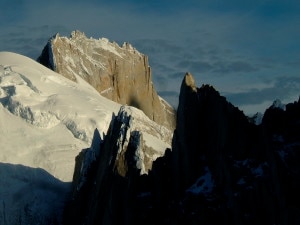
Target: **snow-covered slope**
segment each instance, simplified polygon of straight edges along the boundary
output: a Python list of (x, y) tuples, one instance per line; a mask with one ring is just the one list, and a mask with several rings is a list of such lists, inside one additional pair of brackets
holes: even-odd
[(37, 224), (37, 220), (47, 222), (55, 214), (62, 211), (63, 202), (69, 186), (67, 182), (72, 180), (75, 162), (75, 157), (82, 149), (90, 146), (94, 131), (97, 127), (101, 134), (106, 132), (112, 117), (112, 113), (119, 111), (120, 105), (101, 96), (87, 83), (78, 77), (78, 83), (73, 82), (50, 70), (29, 58), (17, 54), (1, 51), (0, 56), (0, 207), (1, 213), (0, 224)]
[(0, 161), (5, 162), (24, 165), (32, 167), (39, 167), (44, 169), (56, 177), (64, 181), (71, 181), (74, 167), (74, 159), (80, 150), (90, 146), (93, 133), (96, 128), (101, 132), (105, 133), (109, 125), (113, 112), (117, 113), (121, 106), (99, 95), (93, 88), (80, 78), (78, 76), (79, 84), (72, 82), (32, 60), (23, 56), (12, 53), (2, 52), (0, 56), (0, 134), (1, 141), (0, 144)]
[[(0, 224), (44, 224), (55, 223), (56, 218), (60, 218), (65, 197), (70, 189), (70, 181), (72, 180), (76, 157), (82, 149), (90, 148), (94, 132), (98, 130), (103, 138), (111, 122), (113, 115), (119, 112), (121, 105), (101, 96), (98, 92), (81, 78), (76, 75), (76, 83), (52, 71), (40, 64), (24, 56), (7, 52), (0, 52), (0, 212)], [(126, 110), (130, 111), (135, 120), (135, 129), (143, 133), (147, 147), (155, 152), (152, 160), (163, 155), (166, 148), (170, 147), (172, 134), (170, 131), (152, 121), (141, 111), (128, 106)]]

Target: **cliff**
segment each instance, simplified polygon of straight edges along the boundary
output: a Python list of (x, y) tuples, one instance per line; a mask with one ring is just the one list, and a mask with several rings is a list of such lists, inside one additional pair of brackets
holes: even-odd
[[(224, 224), (228, 225), (249, 224), (299, 224), (300, 202), (298, 191), (300, 187), (300, 168), (299, 164), (300, 156), (299, 152), (300, 146), (300, 101), (288, 104), (284, 108), (276, 101), (265, 113), (261, 124), (257, 125), (253, 123), (236, 107), (231, 104), (210, 85), (204, 85), (197, 87), (191, 74), (187, 73), (184, 77), (181, 87), (177, 115), (177, 126), (173, 136), (172, 145), (172, 151), (167, 150), (163, 156), (156, 159), (147, 174), (141, 175), (141, 169), (136, 166), (139, 159), (137, 152), (146, 147), (136, 143), (141, 143), (141, 135), (131, 132), (131, 137), (120, 143), (128, 143), (119, 150), (116, 144), (121, 142), (116, 138), (123, 130), (121, 123), (115, 122), (110, 134), (103, 143), (104, 149), (99, 161), (94, 164), (87, 174), (92, 174), (90, 184), (85, 191), (91, 198), (76, 192), (65, 214), (66, 224), (77, 224), (98, 224), (162, 224), (166, 225), (177, 224)], [(118, 171), (120, 159), (117, 152), (126, 152), (123, 158), (122, 165), (126, 165), (124, 174)], [(76, 210), (78, 206), (88, 209), (78, 221)], [(85, 203), (75, 201), (83, 197)]]
[(168, 133), (167, 129), (156, 124), (145, 116), (138, 109), (123, 106), (117, 115), (113, 117), (105, 139), (99, 141), (99, 136), (96, 130), (91, 148), (83, 150), (76, 158), (76, 165), (73, 180), (72, 200), (69, 203), (66, 209), (65, 224), (134, 224), (135, 218), (137, 196), (141, 193), (142, 186), (146, 184), (143, 179), (151, 171), (153, 162), (158, 158), (164, 156), (166, 149), (172, 147), (168, 144), (173, 133)]
[(170, 105), (157, 94), (152, 82), (152, 78), (151, 69), (148, 62), (148, 57), (139, 52), (129, 44), (125, 42), (122, 47), (115, 43), (109, 42), (109, 40), (104, 38), (100, 39), (87, 38), (84, 33), (78, 31), (74, 31), (69, 38), (56, 35), (49, 40), (38, 60), (42, 64), (73, 81), (77, 81), (75, 74), (81, 77), (96, 89), (101, 95), (121, 104), (133, 106), (140, 109), (152, 120), (172, 130), (175, 128), (175, 111)]
[[(248, 118), (237, 108), (228, 102), (212, 86), (204, 85), (200, 88), (195, 88), (191, 74), (186, 74), (182, 83), (178, 111), (177, 127), (174, 134), (173, 155), (174, 192), (174, 196), (184, 201), (183, 208), (185, 221), (192, 223), (201, 220), (205, 224), (298, 224), (295, 212), (298, 208), (290, 205), (289, 194), (297, 196), (297, 192), (290, 192), (299, 180), (296, 176), (291, 176), (287, 179), (288, 174), (299, 170), (294, 168), (287, 169), (279, 154), (287, 146), (293, 146), (290, 153), (299, 158), (296, 149), (298, 149), (300, 136), (295, 134), (295, 130), (299, 130), (299, 126), (295, 125), (299, 119), (299, 115), (295, 116), (299, 109), (299, 102), (287, 105), (287, 111), (273, 106), (266, 111), (261, 126), (250, 123)], [(273, 136), (289, 135), (292, 131), (293, 141), (286, 137), (282, 139), (288, 140), (280, 149), (276, 148), (276, 141)], [(286, 119), (288, 114), (293, 114), (288, 123)], [(289, 124), (294, 124), (292, 129)], [(280, 131), (277, 126), (281, 127)], [(271, 116), (274, 112), (275, 116)]]

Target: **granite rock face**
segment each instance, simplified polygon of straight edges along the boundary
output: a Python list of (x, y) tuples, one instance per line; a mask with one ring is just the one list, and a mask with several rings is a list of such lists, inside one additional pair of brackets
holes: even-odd
[(196, 88), (191, 74), (186, 74), (182, 83), (177, 118), (177, 127), (174, 134), (171, 172), (174, 178), (174, 199), (179, 199), (178, 204), (184, 213), (180, 216), (186, 224), (247, 224), (299, 224), (299, 204), (298, 192), (294, 189), (300, 187), (300, 166), (295, 163), (299, 162), (300, 138), (300, 116), (299, 112), (300, 102), (290, 103), (284, 108), (277, 102), (266, 111), (260, 125), (251, 124), (248, 118), (237, 108), (228, 102), (212, 86), (204, 85), (200, 88)]
[(173, 134), (166, 135), (167, 129), (156, 124), (145, 116), (142, 112), (134, 108), (125, 106), (120, 109), (119, 114), (113, 117), (109, 129), (105, 138), (99, 141), (99, 136), (96, 130), (91, 148), (83, 150), (76, 158), (76, 164), (73, 181), (72, 199), (69, 203), (66, 209), (65, 224), (135, 224), (136, 202), (138, 197), (145, 184), (144, 180), (149, 183), (147, 174), (151, 171), (153, 162), (158, 158), (164, 156), (166, 149), (172, 147), (168, 144)]
[(100, 39), (87, 38), (84, 33), (77, 31), (73, 31), (70, 37), (62, 37), (57, 34), (49, 40), (38, 60), (42, 64), (48, 67), (73, 81), (77, 81), (76, 76), (80, 76), (91, 85), (102, 95), (114, 101), (122, 104), (136, 107), (140, 109), (152, 120), (174, 131), (175, 123), (175, 111), (169, 104), (158, 95), (153, 85), (152, 80), (151, 69), (148, 62), (148, 57), (139, 52), (128, 43), (125, 43), (121, 46), (104, 38)]
[[(192, 75), (187, 73), (182, 81), (177, 117), (177, 126), (173, 135), (172, 150), (166, 150), (163, 156), (156, 158), (147, 174), (143, 174), (137, 163), (139, 159), (137, 152), (147, 147), (137, 143), (143, 143), (143, 136), (138, 132), (130, 132), (130, 137), (124, 139), (120, 138), (124, 124), (128, 131), (130, 122), (119, 123), (126, 120), (114, 120), (110, 130), (101, 147), (99, 159), (87, 173), (90, 177), (89, 182), (85, 182), (85, 191), (75, 191), (66, 215), (66, 224), (144, 224), (148, 225), (157, 224), (171, 225), (196, 224), (223, 224), (227, 225), (250, 224), (275, 224), (294, 225), (299, 224), (300, 202), (299, 196), (300, 180), (300, 101), (288, 104), (284, 107), (277, 101), (265, 112), (261, 124), (257, 125), (248, 118), (236, 107), (231, 104), (210, 85), (204, 85), (197, 89)], [(87, 210), (80, 220), (74, 215), (80, 215), (77, 207), (82, 207)], [(123, 143), (120, 151), (118, 143)], [(77, 178), (73, 187), (77, 187)], [(121, 157), (120, 152), (125, 152)]]

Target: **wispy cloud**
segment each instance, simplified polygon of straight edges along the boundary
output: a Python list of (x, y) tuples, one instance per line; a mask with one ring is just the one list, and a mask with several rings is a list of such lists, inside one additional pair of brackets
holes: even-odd
[[(158, 90), (167, 100), (175, 102), (184, 73), (188, 71), (192, 72), (199, 86), (203, 83), (210, 83), (219, 88), (221, 93), (225, 93), (236, 104), (258, 104), (263, 101), (268, 101), (274, 98), (285, 98), (293, 93), (300, 92), (292, 85), (299, 85), (300, 59), (300, 45), (299, 14), (300, 6), (297, 0), (293, 0), (284, 2), (279, 0), (251, 0), (241, 1), (233, 0), (227, 1), (207, 0), (201, 1), (195, 0), (181, 1), (175, 0), (157, 1), (117, 0), (103, 1), (89, 0), (85, 1), (73, 0), (60, 1), (56, 0), (46, 2), (34, 0), (13, 0), (0, 2), (1, 11), (0, 18), (0, 51), (14, 51), (35, 58), (39, 55), (48, 38), (57, 32), (67, 35), (73, 30), (78, 29), (95, 38), (103, 36), (120, 43), (128, 40), (140, 51), (148, 55), (152, 67), (154, 84)], [(255, 89), (262, 86), (267, 78), (275, 86)], [(283, 92), (280, 88), (287, 85)]]
[(280, 77), (276, 79), (273, 86), (261, 89), (254, 89), (256, 88), (251, 89), (246, 92), (242, 92), (238, 93), (230, 94), (227, 95), (228, 99), (235, 104), (242, 106), (245, 105), (259, 105), (265, 102), (272, 103), (275, 99), (290, 100), (297, 100), (300, 95), (299, 89), (300, 91), (300, 76), (296, 77)]

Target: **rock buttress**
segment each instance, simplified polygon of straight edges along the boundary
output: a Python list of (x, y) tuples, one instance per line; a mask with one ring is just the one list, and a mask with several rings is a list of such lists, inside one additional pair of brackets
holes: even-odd
[(174, 109), (164, 100), (157, 94), (152, 82), (152, 75), (147, 56), (139, 52), (128, 43), (124, 43), (122, 47), (114, 42), (109, 42), (106, 38), (99, 39), (87, 38), (84, 33), (77, 31), (73, 31), (70, 38), (64, 37), (60, 37), (58, 34), (49, 40), (38, 60), (41, 63), (73, 81), (77, 81), (77, 76), (81, 77), (97, 90), (100, 94), (116, 102), (126, 105), (126, 104), (140, 109), (152, 120), (159, 124), (164, 126), (173, 131), (175, 126), (176, 119), (175, 118), (176, 114)]

